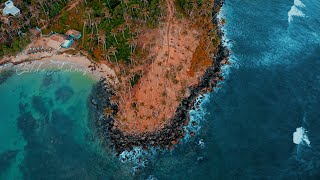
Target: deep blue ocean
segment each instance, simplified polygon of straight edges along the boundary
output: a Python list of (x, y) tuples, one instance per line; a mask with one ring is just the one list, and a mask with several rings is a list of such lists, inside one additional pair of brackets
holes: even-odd
[[(190, 113), (191, 119), (198, 122), (198, 126), (187, 126), (197, 133), (194, 137), (187, 136), (172, 152), (156, 150), (145, 152), (140, 149), (123, 153), (119, 158), (115, 156), (114, 152), (101, 145), (100, 138), (94, 133), (89, 116), (88, 97), (95, 81), (78, 73), (70, 73), (62, 72), (50, 75), (36, 74), (13, 75), (0, 84), (0, 179), (110, 179), (245, 179), (320, 179), (320, 10), (320, 0), (226, 0), (220, 16), (226, 19), (226, 25), (222, 28), (225, 32), (225, 44), (232, 52), (230, 59), (232, 64), (223, 68), (225, 79), (214, 92), (204, 95), (200, 108)], [(122, 160), (124, 156), (131, 157), (128, 161)]]

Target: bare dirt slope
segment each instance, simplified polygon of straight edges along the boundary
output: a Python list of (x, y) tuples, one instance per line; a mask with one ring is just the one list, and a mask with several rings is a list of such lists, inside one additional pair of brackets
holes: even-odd
[(132, 93), (122, 93), (122, 100), (119, 105), (120, 110), (116, 119), (115, 126), (121, 130), (126, 134), (139, 134), (147, 132), (152, 132), (161, 129), (173, 115), (181, 100), (188, 95), (187, 87), (197, 84), (198, 78), (201, 74), (197, 72), (190, 74), (190, 70), (196, 49), (200, 43), (202, 32), (198, 28), (194, 28), (189, 20), (185, 18), (176, 18), (173, 1), (167, 0), (168, 11), (165, 22), (157, 29), (144, 31), (139, 38), (139, 46), (145, 49), (148, 48), (148, 57), (154, 57), (152, 63), (144, 68), (144, 75), (134, 87)]

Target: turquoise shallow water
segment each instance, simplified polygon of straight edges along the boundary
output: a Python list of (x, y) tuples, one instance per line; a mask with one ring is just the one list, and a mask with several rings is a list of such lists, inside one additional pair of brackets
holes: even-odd
[(59, 72), (51, 75), (39, 74), (35, 73), (25, 74), (19, 76), (15, 74), (0, 85), (0, 112), (1, 116), (0, 121), (0, 179), (89, 179), (103, 177), (112, 177), (121, 174), (124, 178), (129, 170), (116, 158), (112, 152), (108, 153), (99, 143), (99, 138), (95, 137), (90, 123), (87, 100), (95, 81), (92, 79), (79, 73), (73, 73)]

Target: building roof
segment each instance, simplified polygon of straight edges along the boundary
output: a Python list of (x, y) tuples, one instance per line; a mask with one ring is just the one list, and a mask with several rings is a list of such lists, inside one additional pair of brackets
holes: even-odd
[(14, 16), (20, 14), (20, 10), (16, 7), (14, 5), (12, 1), (10, 0), (6, 2), (5, 3), (5, 8), (3, 9), (3, 13), (4, 15), (8, 15), (10, 14)]
[(69, 36), (78, 37), (81, 35), (81, 32), (78, 31), (73, 29), (69, 29), (71, 30), (68, 30), (65, 34)]

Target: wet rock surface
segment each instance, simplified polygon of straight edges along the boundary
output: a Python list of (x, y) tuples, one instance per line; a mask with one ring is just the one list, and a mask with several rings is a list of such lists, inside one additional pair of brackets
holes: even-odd
[[(94, 119), (94, 124), (100, 137), (102, 137), (105, 145), (109, 145), (116, 150), (117, 154), (127, 150), (131, 150), (135, 147), (142, 147), (146, 149), (151, 146), (159, 147), (165, 149), (172, 149), (174, 145), (178, 143), (185, 135), (184, 127), (190, 120), (189, 111), (195, 108), (196, 99), (202, 94), (212, 91), (219, 81), (223, 80), (221, 68), (224, 64), (228, 64), (229, 50), (225, 47), (221, 43), (218, 48), (219, 50), (213, 59), (212, 66), (205, 71), (203, 76), (199, 79), (199, 83), (195, 86), (189, 87), (190, 95), (181, 102), (177, 108), (172, 118), (168, 121), (169, 123), (163, 128), (155, 132), (133, 135), (126, 135), (117, 128), (114, 123), (114, 118), (118, 111), (118, 106), (110, 101), (110, 97), (116, 94), (115, 93), (108, 84), (105, 78), (102, 78), (93, 88), (91, 95), (88, 100), (89, 105), (92, 113), (90, 117)], [(112, 109), (112, 114), (107, 117), (104, 114), (105, 108)], [(215, 9), (222, 6), (223, 1), (215, 1)], [(215, 14), (214, 16), (213, 23), (217, 25), (220, 23)], [(222, 38), (223, 33), (219, 28), (218, 31), (218, 35)], [(196, 135), (193, 131), (191, 135)]]

